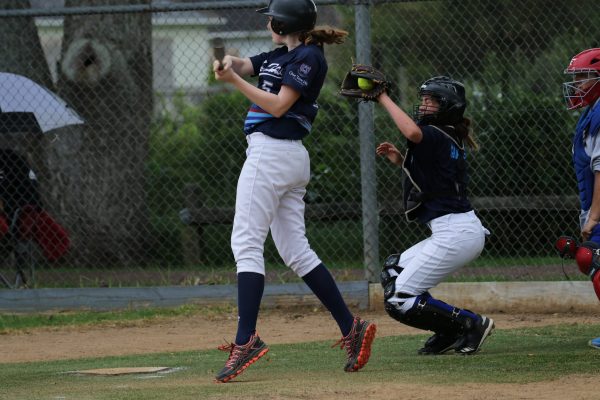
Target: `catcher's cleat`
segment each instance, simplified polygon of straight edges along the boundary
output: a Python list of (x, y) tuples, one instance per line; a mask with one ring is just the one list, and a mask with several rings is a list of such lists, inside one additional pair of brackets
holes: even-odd
[(251, 337), (248, 343), (244, 345), (238, 345), (234, 343), (231, 343), (217, 347), (220, 350), (230, 352), (229, 357), (222, 370), (216, 375), (215, 380), (216, 383), (225, 383), (231, 380), (240, 374), (249, 366), (266, 354), (269, 350), (266, 344), (260, 339), (258, 335), (254, 334)]
[(455, 351), (460, 354), (469, 355), (477, 353), (480, 349), (487, 337), (491, 335), (492, 331), (495, 327), (494, 320), (485, 316), (480, 316), (480, 318), (470, 330), (465, 333), (464, 340), (461, 344)]
[(600, 337), (596, 338), (595, 338), (589, 341), (588, 344), (589, 346), (596, 349), (600, 349)]
[(376, 333), (376, 324), (363, 320), (358, 317), (355, 317), (351, 330), (347, 336), (343, 337), (332, 346), (333, 348), (339, 344), (341, 349), (345, 348), (348, 355), (348, 360), (344, 368), (345, 371), (350, 372), (357, 371), (366, 365), (370, 357), (371, 351), (371, 346)]
[(451, 335), (447, 335), (440, 333), (436, 333), (427, 340), (422, 348), (418, 350), (418, 355), (438, 355), (443, 354), (460, 346), (463, 341), (464, 340), (462, 336)]

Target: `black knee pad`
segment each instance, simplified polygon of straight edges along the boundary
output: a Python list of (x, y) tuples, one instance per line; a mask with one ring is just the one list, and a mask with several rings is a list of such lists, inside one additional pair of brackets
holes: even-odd
[(398, 263), (400, 258), (400, 254), (396, 253), (391, 255), (387, 257), (384, 263), (382, 270), (380, 274), (380, 280), (382, 287), (384, 291), (384, 302), (395, 294), (395, 283), (397, 276), (390, 273), (391, 270), (395, 271), (398, 275), (402, 272), (403, 268), (398, 266)]
[[(384, 308), (388, 315), (394, 319), (406, 325), (414, 327), (419, 329), (430, 330), (430, 326), (420, 318), (420, 312), (416, 313), (412, 311), (418, 307), (418, 302), (425, 302), (431, 296), (426, 291), (423, 295), (416, 296), (412, 294), (400, 293), (391, 293), (402, 300), (399, 302), (389, 302), (384, 299)], [(416, 297), (415, 303), (409, 311), (402, 311), (401, 308), (404, 304), (403, 300), (407, 300)]]
[(386, 301), (384, 301), (384, 308), (387, 314), (392, 318), (402, 323), (406, 323), (403, 315), (400, 311), (398, 307), (398, 303), (390, 303)]

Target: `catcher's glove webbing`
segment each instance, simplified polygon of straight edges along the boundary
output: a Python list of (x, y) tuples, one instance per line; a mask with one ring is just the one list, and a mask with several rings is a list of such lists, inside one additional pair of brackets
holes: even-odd
[[(359, 64), (353, 64), (351, 69), (345, 76), (341, 85), (340, 94), (343, 96), (360, 99), (366, 101), (376, 101), (379, 96), (389, 88), (390, 84), (382, 72), (371, 66)], [(371, 81), (372, 84), (370, 88), (360, 88), (358, 83), (359, 77)]]

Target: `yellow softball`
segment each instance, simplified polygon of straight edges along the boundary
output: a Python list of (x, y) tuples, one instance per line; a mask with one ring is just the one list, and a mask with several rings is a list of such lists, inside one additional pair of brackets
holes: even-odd
[(374, 86), (373, 81), (370, 80), (365, 78), (359, 77), (357, 80), (358, 87), (362, 90), (369, 90), (373, 89)]

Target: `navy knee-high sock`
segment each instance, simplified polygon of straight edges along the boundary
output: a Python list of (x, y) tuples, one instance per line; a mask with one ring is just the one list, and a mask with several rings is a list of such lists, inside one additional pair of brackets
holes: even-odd
[(238, 292), (238, 328), (236, 336), (235, 343), (239, 345), (245, 345), (250, 339), (251, 335), (255, 333), (260, 304), (264, 289), (264, 275), (258, 273), (248, 272), (242, 272), (237, 274)]
[(325, 266), (321, 263), (309, 273), (302, 278), (313, 292), (330, 312), (338, 324), (343, 336), (346, 336), (351, 330), (354, 318), (343, 299), (335, 282), (332, 276)]
[[(449, 313), (453, 311), (455, 307), (435, 298), (429, 296), (428, 303), (437, 305), (439, 307), (448, 311)], [(471, 310), (460, 309), (459, 314), (459, 316), (466, 316), (474, 320), (475, 321), (479, 321), (480, 317), (476, 314), (470, 311)]]

